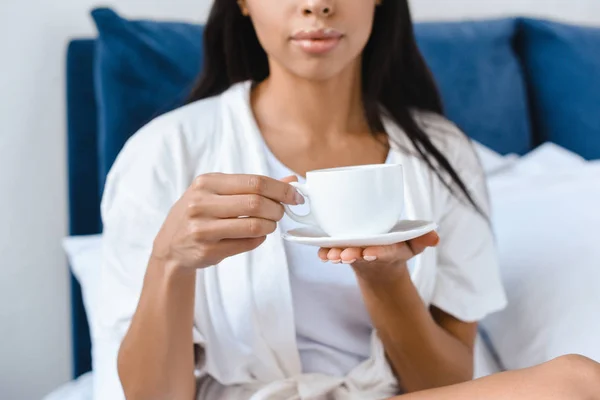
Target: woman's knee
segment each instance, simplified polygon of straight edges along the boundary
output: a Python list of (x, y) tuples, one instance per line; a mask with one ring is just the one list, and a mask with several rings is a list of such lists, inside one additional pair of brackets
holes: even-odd
[(577, 376), (581, 376), (586, 378), (593, 379), (600, 382), (600, 364), (589, 358), (581, 355), (572, 354), (559, 357), (552, 361), (561, 371), (574, 374)]
[(552, 370), (551, 376), (557, 377), (564, 385), (566, 390), (574, 394), (577, 398), (594, 399), (600, 399), (600, 364), (586, 357), (579, 355), (565, 355), (557, 358), (547, 363), (545, 367)]

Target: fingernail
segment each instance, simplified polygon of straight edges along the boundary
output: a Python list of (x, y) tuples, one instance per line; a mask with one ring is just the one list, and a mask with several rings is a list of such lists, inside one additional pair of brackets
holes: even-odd
[(330, 261), (328, 260), (326, 260), (320, 259), (322, 263), (326, 263)]
[(305, 202), (304, 198), (297, 190), (295, 193), (295, 202), (299, 205), (304, 204)]
[(364, 260), (370, 262), (378, 260), (376, 256), (364, 256), (363, 258)]
[(343, 264), (352, 264), (356, 262), (357, 260), (355, 259), (354, 259), (347, 261), (343, 261)]
[(338, 260), (331, 260), (331, 263), (335, 264), (339, 264), (343, 261), (340, 259)]

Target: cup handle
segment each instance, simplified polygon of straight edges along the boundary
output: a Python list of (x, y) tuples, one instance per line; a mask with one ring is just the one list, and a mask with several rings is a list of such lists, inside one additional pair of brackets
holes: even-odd
[[(283, 204), (285, 212), (291, 219), (299, 223), (308, 225), (312, 225), (318, 227), (318, 225), (313, 215), (311, 210), (309, 210), (309, 213), (305, 215), (299, 215), (292, 211), (290, 206), (286, 204)], [(299, 193), (306, 198), (310, 199), (308, 187), (304, 184), (296, 182), (290, 182), (289, 184), (298, 190)]]

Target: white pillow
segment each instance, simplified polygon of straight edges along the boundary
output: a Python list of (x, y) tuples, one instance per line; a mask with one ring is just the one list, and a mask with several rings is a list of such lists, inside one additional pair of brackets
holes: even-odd
[(511, 165), (510, 171), (503, 171), (515, 175), (535, 175), (546, 174), (550, 171), (564, 171), (574, 169), (578, 169), (588, 164), (585, 159), (577, 154), (550, 142), (546, 142), (522, 157)]
[(492, 150), (476, 141), (473, 141), (474, 148), (480, 160), (486, 176), (490, 176), (502, 171), (507, 168), (513, 165), (518, 158), (518, 155), (511, 154), (504, 156)]
[(550, 164), (539, 163), (532, 173), (525, 173), (528, 169), (520, 169), (523, 173), (495, 177), (489, 180), (490, 192), (502, 274), (509, 301), (507, 308), (486, 318), (482, 323), (505, 368), (514, 369), (535, 365), (565, 354), (576, 353), (600, 361), (600, 248), (597, 229), (600, 224), (600, 166), (585, 163), (567, 168), (559, 168), (555, 161)]
[(42, 400), (93, 400), (93, 372), (87, 372), (76, 379), (65, 384), (56, 389), (51, 393), (45, 396)]
[(102, 249), (102, 237), (99, 233), (99, 235), (73, 236), (63, 239), (63, 247), (67, 255), (72, 272), (81, 286), (84, 306), (93, 338), (95, 332), (98, 289), (101, 273)]

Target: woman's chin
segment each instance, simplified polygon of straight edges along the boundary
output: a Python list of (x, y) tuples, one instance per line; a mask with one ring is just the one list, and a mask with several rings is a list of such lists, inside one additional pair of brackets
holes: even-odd
[(288, 69), (292, 74), (299, 78), (311, 81), (325, 81), (333, 79), (340, 76), (345, 69), (345, 66), (336, 66), (331, 61), (323, 60), (307, 63), (303, 63), (304, 65), (297, 64)]

